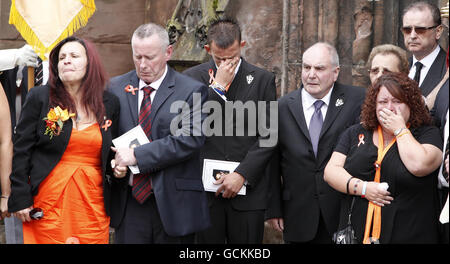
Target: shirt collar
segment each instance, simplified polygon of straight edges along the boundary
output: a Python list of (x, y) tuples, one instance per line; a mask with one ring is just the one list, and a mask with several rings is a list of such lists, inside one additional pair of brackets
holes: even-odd
[[(421, 60), (420, 61), (425, 67), (430, 68), (434, 61), (438, 55), (440, 51), (440, 47), (438, 44), (437, 47), (429, 54)], [(415, 64), (418, 60), (413, 55), (413, 65), (415, 65)]]
[[(168, 69), (167, 64), (165, 67), (165, 70), (163, 74), (159, 79), (154, 82), (153, 82), (149, 85), (155, 90), (157, 90), (159, 88), (163, 81), (167, 73)], [(144, 87), (148, 85), (144, 82), (144, 81), (140, 79), (139, 82), (139, 89), (142, 90), (143, 88)]]
[(334, 83), (333, 85), (326, 95), (322, 98), (321, 99), (317, 99), (312, 96), (303, 88), (302, 91), (302, 102), (305, 107), (306, 105), (306, 108), (313, 107), (313, 104), (318, 100), (322, 100), (328, 107), (331, 98), (331, 94), (334, 87)]

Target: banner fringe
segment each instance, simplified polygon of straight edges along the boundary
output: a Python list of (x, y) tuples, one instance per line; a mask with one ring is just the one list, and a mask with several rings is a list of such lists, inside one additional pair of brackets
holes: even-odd
[(9, 24), (13, 24), (24, 39), (34, 50), (42, 60), (46, 60), (45, 54), (50, 52), (60, 41), (71, 35), (79, 29), (83, 27), (87, 24), (88, 20), (95, 12), (96, 8), (94, 0), (78, 0), (82, 3), (83, 7), (80, 11), (72, 20), (64, 30), (60, 36), (48, 47), (44, 46), (44, 45), (41, 41), (35, 34), (31, 28), (26, 22), (20, 13), (16, 10), (15, 0), (12, 0), (9, 20)]

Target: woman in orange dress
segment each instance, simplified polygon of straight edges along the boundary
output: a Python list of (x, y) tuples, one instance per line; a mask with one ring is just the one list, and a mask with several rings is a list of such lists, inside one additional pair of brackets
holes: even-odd
[[(13, 168), (11, 179), (11, 193), (8, 203), (9, 211), (23, 221), (24, 244), (83, 243), (109, 243), (109, 208), (111, 188), (115, 183), (108, 165), (112, 155), (110, 151), (111, 141), (117, 134), (116, 124), (119, 112), (119, 101), (115, 96), (105, 91), (107, 80), (97, 52), (91, 42), (73, 37), (69, 37), (60, 42), (51, 52), (49, 57), (50, 73), (48, 85), (31, 88), (24, 105), (21, 116), (17, 125), (14, 145)], [(31, 215), (37, 207), (43, 211), (43, 218), (34, 221)]]

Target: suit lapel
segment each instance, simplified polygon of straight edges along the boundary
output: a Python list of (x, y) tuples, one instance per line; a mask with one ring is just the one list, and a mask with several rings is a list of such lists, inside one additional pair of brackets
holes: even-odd
[(427, 96), (435, 87), (441, 80), (443, 75), (445, 74), (445, 70), (443, 73), (443, 67), (441, 66), (445, 65), (445, 59), (446, 55), (445, 51), (441, 48), (439, 53), (435, 60), (431, 66), (427, 74), (420, 87), (424, 95)]
[[(138, 124), (138, 94), (137, 90), (134, 96), (131, 92), (125, 92), (128, 101), (129, 111), (130, 111), (134, 126)], [(129, 84), (136, 88), (140, 87), (139, 86), (139, 80), (136, 73), (134, 73), (131, 77), (129, 81)]]
[(106, 128), (101, 127), (105, 124), (106, 120), (111, 120), (113, 116), (109, 116), (108, 110), (107, 105), (108, 107), (109, 101), (108, 99), (105, 95), (103, 98), (103, 103), (105, 107), (105, 115), (104, 120), (100, 125), (100, 130), (102, 137), (102, 164), (106, 161), (107, 155), (109, 152), (110, 144), (107, 143), (112, 141), (112, 137), (110, 127)]
[(209, 81), (209, 69), (212, 69), (214, 73), (214, 77), (216, 75), (217, 69), (215, 63), (213, 59), (210, 59), (208, 63), (208, 67), (209, 66), (206, 73), (208, 79)]
[(308, 131), (307, 125), (303, 111), (303, 107), (302, 103), (301, 92), (302, 88), (301, 88), (291, 94), (289, 99), (288, 102), (288, 107), (291, 113), (294, 117), (298, 126), (305, 136), (310, 140), (309, 129)]
[(257, 80), (254, 80), (253, 71), (249, 69), (248, 64), (242, 57), (240, 68), (235, 78), (232, 83), (232, 87), (234, 83), (235, 84), (237, 89), (236, 93), (235, 100), (240, 99), (238, 100), (246, 101), (243, 99), (246, 99), (248, 94)]
[(329, 129), (343, 107), (345, 103), (345, 95), (344, 91), (338, 83), (335, 83), (334, 86), (331, 96), (327, 111), (319, 139), (320, 142), (320, 137), (322, 137), (328, 129)]
[[(344, 91), (338, 83), (335, 83), (328, 107), (327, 112), (321, 131), (321, 138), (331, 126), (335, 120), (345, 103), (345, 95)], [(308, 130), (306, 121), (304, 116), (303, 109), (301, 92), (302, 88), (291, 94), (288, 103), (288, 107), (295, 119), (298, 126), (305, 136), (310, 140), (309, 130)]]
[(152, 124), (159, 109), (169, 96), (174, 92), (173, 88), (175, 85), (175, 75), (174, 70), (172, 70), (169, 66), (168, 69), (167, 74), (160, 86), (156, 92), (156, 93), (151, 106), (151, 112), (150, 117)]
[(214, 77), (216, 75), (217, 69), (215, 65), (215, 63), (213, 59), (210, 59), (207, 65), (204, 72), (203, 70), (201, 74), (203, 80), (206, 85), (208, 85), (210, 84), (209, 79), (210, 81), (209, 70), (213, 70)]
[[(50, 141), (52, 145), (53, 144), (59, 153), (61, 155), (58, 157), (62, 157), (66, 148), (68, 145), (71, 135), (73, 127), (73, 122), (74, 122), (72, 118), (69, 119), (63, 122), (63, 127), (59, 135), (55, 135), (50, 139), (49, 135), (48, 137)], [(54, 108), (49, 105), (49, 101), (47, 99), (46, 103), (47, 113), (50, 111), (50, 108)], [(44, 91), (48, 94), (46, 96), (49, 100), (49, 93), (50, 93), (48, 85), (47, 84), (48, 89)], [(42, 131), (42, 136), (45, 132), (45, 127)], [(41, 120), (41, 122), (45, 122), (43, 121)]]
[[(444, 75), (446, 70), (445, 65), (446, 55), (445, 51), (441, 47), (437, 57), (436, 58), (429, 70), (427, 74), (420, 87), (421, 90), (423, 95), (426, 96), (431, 92), (440, 81)], [(413, 57), (409, 57), (408, 60), (410, 66), (409, 70), (410, 72), (413, 66)], [(440, 80), (436, 82), (437, 79)], [(432, 83), (437, 82), (435, 84)]]

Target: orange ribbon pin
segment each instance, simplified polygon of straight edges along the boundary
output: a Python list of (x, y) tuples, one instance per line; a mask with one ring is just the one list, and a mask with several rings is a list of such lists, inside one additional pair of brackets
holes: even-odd
[(131, 85), (127, 85), (124, 90), (129, 93), (133, 93), (131, 94), (133, 95), (137, 94), (134, 92), (140, 89), (136, 88), (135, 88)]
[(104, 126), (103, 124), (102, 128), (105, 129), (106, 132), (108, 128), (112, 125), (112, 121), (110, 120), (105, 120), (104, 122)]
[(359, 142), (357, 146), (359, 147), (361, 144), (365, 144), (364, 139), (364, 134), (359, 134), (359, 138), (358, 136), (359, 140)]

